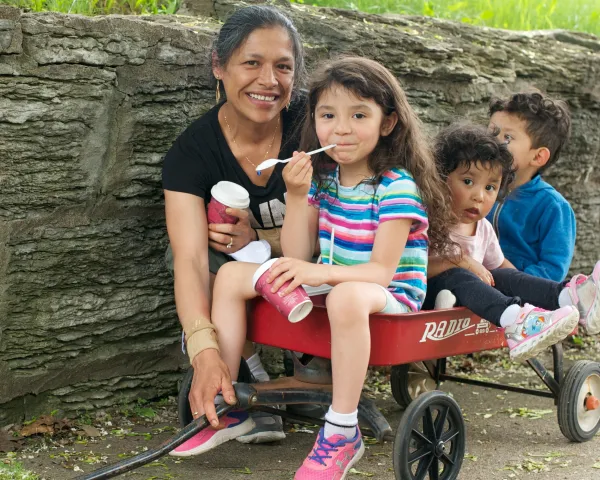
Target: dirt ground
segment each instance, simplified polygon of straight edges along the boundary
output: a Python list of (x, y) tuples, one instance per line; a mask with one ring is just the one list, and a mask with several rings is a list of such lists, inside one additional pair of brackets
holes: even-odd
[[(550, 399), (485, 388), (446, 382), (441, 389), (452, 394), (462, 409), (467, 431), (467, 450), (459, 478), (468, 480), (507, 479), (600, 479), (600, 443), (597, 436), (583, 444), (569, 442), (562, 434), (558, 426), (554, 401)], [(174, 397), (169, 399), (82, 416), (66, 425), (54, 424), (63, 430), (52, 435), (32, 435), (18, 444), (22, 447), (18, 452), (0, 453), (0, 480), (31, 479), (61, 480), (73, 478), (157, 445), (174, 433), (178, 426)], [(227, 480), (231, 479), (290, 480), (312, 446), (317, 430), (314, 426), (286, 424), (287, 439), (271, 445), (245, 445), (232, 441), (207, 454), (182, 460), (168, 456), (123, 476), (142, 480), (191, 479)], [(492, 379), (508, 384), (523, 386), (541, 385), (536, 376), (527, 366), (509, 362), (505, 351), (477, 355), (473, 361), (465, 357), (456, 357), (451, 360), (452, 371), (477, 379)], [(392, 465), (393, 441), (381, 445), (367, 439), (367, 451), (348, 478), (395, 479)], [(367, 394), (373, 398), (395, 431), (404, 412), (392, 399), (386, 370), (370, 372)], [(567, 366), (577, 359), (600, 360), (600, 347), (593, 339), (584, 339), (584, 345), (571, 346), (565, 350)], [(544, 364), (550, 365), (549, 358), (544, 358)], [(12, 426), (13, 432), (23, 426)]]

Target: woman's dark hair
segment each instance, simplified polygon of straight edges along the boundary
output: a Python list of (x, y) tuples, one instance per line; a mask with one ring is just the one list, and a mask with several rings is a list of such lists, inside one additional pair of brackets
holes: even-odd
[[(303, 129), (300, 150), (307, 151), (320, 145), (316, 134), (314, 113), (320, 97), (328, 89), (340, 87), (361, 98), (374, 100), (381, 108), (386, 116), (395, 111), (399, 120), (389, 135), (381, 138), (368, 159), (368, 168), (374, 174), (373, 183), (378, 186), (384, 173), (393, 168), (404, 168), (412, 175), (418, 188), (429, 217), (429, 247), (442, 256), (449, 247), (449, 228), (456, 220), (447, 201), (447, 187), (438, 173), (432, 153), (422, 132), (422, 125), (409, 103), (397, 79), (382, 64), (369, 59), (357, 57), (346, 57), (328, 63), (313, 75), (307, 102), (307, 114)], [(324, 153), (313, 155), (313, 177), (317, 183), (317, 195), (325, 189), (326, 176), (336, 164)]]
[(212, 53), (219, 66), (226, 66), (232, 55), (247, 39), (253, 31), (259, 29), (280, 27), (286, 30), (292, 43), (294, 59), (294, 85), (301, 85), (305, 73), (303, 47), (300, 35), (290, 19), (281, 11), (275, 7), (260, 5), (253, 5), (236, 10), (223, 25), (213, 46)]
[(497, 137), (499, 130), (490, 130), (480, 126), (467, 124), (459, 124), (449, 126), (438, 134), (435, 141), (435, 151), (436, 159), (441, 176), (446, 179), (448, 175), (460, 167), (468, 168), (473, 164), (478, 164), (487, 167), (493, 167), (500, 166), (502, 170), (502, 179), (498, 194), (500, 200), (506, 195), (508, 186), (514, 178), (513, 158), (506, 144), (499, 141)]

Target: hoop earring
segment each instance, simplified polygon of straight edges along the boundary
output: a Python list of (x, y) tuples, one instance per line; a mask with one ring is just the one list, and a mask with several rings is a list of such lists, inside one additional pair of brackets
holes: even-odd
[(285, 109), (286, 107), (286, 111), (289, 111), (289, 108), (291, 104), (291, 100), (286, 106)]
[(216, 103), (218, 104), (220, 101), (220, 80), (218, 77), (217, 79), (215, 99), (216, 97)]

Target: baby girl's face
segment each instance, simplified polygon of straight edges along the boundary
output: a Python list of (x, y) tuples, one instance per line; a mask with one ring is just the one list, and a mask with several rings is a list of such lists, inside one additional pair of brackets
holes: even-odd
[(466, 224), (473, 224), (482, 219), (489, 213), (497, 198), (502, 179), (502, 170), (501, 166), (492, 167), (475, 161), (467, 168), (464, 164), (448, 175), (447, 181), (452, 195), (453, 209), (460, 222)]

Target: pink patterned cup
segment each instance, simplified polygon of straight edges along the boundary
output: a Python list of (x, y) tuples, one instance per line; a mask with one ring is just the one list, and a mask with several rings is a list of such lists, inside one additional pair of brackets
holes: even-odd
[(222, 181), (212, 187), (211, 192), (212, 197), (207, 209), (207, 219), (209, 224), (236, 224), (239, 218), (226, 213), (227, 208), (245, 209), (249, 207), (250, 203), (249, 195), (245, 188), (232, 182)]
[(290, 283), (289, 281), (283, 284), (277, 292), (271, 293), (272, 284), (267, 283), (268, 273), (270, 268), (277, 259), (271, 259), (261, 265), (255, 273), (253, 279), (253, 284), (256, 291), (279, 311), (284, 316), (292, 323), (297, 323), (306, 317), (312, 310), (313, 304), (303, 287), (299, 286), (287, 295), (283, 296), (282, 293)]

